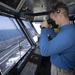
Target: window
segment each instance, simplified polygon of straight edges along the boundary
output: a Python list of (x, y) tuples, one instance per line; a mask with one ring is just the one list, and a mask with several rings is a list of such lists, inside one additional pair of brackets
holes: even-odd
[(14, 18), (4, 17), (6, 16), (0, 16), (0, 68), (3, 74), (3, 75), (13, 66), (28, 52), (31, 47), (31, 46), (27, 39), (22, 32), (19, 26), (18, 25), (18, 24)]
[(26, 0), (0, 0), (0, 5), (4, 6), (4, 7), (12, 10), (18, 12), (21, 8), (25, 1)]
[(39, 35), (41, 32), (41, 27), (40, 29), (41, 22), (34, 22), (32, 23)]
[(29, 32), (31, 37), (33, 38), (34, 42), (37, 42), (38, 41), (37, 34), (37, 33), (32, 26), (32, 24), (28, 21), (26, 21), (22, 20), (22, 21), (28, 30), (28, 32)]

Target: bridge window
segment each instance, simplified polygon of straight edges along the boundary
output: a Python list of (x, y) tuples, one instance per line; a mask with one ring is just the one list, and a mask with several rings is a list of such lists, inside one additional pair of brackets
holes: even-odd
[(35, 30), (33, 25), (28, 21), (26, 21), (22, 20), (22, 21), (28, 30), (29, 33), (32, 38), (33, 38), (34, 42), (37, 42), (38, 41), (37, 34), (36, 30)]
[(32, 22), (33, 25), (38, 33), (39, 35), (41, 32), (41, 27), (40, 29), (41, 22)]
[(4, 17), (6, 16), (0, 16), (0, 68), (3, 74), (3, 75), (13, 66), (28, 52), (31, 47), (31, 46), (24, 34), (22, 32), (19, 26), (18, 25), (18, 24), (14, 18)]

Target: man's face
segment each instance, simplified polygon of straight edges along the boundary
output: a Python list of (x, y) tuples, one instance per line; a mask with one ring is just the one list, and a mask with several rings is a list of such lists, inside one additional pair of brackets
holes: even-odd
[(50, 18), (54, 21), (55, 21), (56, 24), (59, 25), (59, 20), (60, 22), (58, 15), (59, 14), (55, 14), (51, 13), (50, 16)]

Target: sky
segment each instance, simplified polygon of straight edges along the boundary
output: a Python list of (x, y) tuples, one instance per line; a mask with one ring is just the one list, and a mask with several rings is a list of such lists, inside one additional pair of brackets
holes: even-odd
[(0, 30), (7, 29), (16, 29), (15, 25), (13, 25), (13, 24), (9, 18), (7, 17), (0, 16)]

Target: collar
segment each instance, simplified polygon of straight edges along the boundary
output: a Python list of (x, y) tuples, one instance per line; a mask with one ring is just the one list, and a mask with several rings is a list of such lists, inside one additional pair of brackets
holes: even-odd
[(71, 24), (67, 24), (65, 25), (60, 27), (60, 30), (68, 29), (73, 25)]

